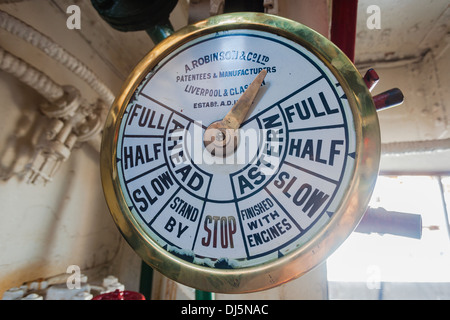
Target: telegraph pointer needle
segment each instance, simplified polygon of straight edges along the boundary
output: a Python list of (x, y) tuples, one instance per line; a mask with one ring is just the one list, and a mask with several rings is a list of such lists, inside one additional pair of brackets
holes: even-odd
[(267, 70), (263, 69), (256, 77), (223, 119), (212, 123), (205, 131), (203, 141), (206, 149), (210, 151), (212, 155), (219, 155), (226, 157), (236, 150), (238, 141), (238, 130), (245, 119), (267, 73)]
[(256, 96), (267, 73), (267, 70), (263, 69), (257, 76), (249, 86), (229, 112), (222, 121), (224, 128), (231, 129), (238, 129), (243, 121), (244, 121), (251, 106)]

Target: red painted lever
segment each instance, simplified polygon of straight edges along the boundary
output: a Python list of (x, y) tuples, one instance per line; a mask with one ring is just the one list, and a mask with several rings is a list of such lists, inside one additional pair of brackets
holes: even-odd
[(367, 86), (370, 92), (375, 87), (379, 80), (379, 77), (375, 70), (372, 68), (366, 72), (366, 73), (363, 79)]
[[(404, 96), (400, 89), (394, 88), (374, 96), (373, 98), (375, 105), (377, 111), (379, 111), (393, 107), (402, 104), (404, 100)], [(366, 73), (363, 78), (364, 81), (370, 92), (374, 87), (375, 87), (379, 80), (379, 77), (375, 70), (371, 68)]]
[(404, 96), (400, 89), (396, 88), (394, 88), (379, 94), (373, 97), (373, 98), (377, 112), (378, 111), (384, 110), (402, 104), (404, 100)]

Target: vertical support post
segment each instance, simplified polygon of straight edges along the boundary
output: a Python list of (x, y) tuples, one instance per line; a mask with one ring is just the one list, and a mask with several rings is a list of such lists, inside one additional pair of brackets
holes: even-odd
[(195, 299), (198, 300), (213, 300), (214, 298), (214, 294), (210, 292), (207, 292), (199, 290), (195, 290)]
[(143, 261), (141, 263), (141, 268), (140, 283), (139, 292), (143, 294), (145, 296), (146, 300), (151, 300), (152, 291), (153, 279), (153, 269), (149, 266)]
[(356, 30), (358, 0), (333, 0), (332, 13), (331, 36), (331, 41), (341, 49), (348, 57), (354, 63), (355, 50)]
[(445, 190), (442, 181), (442, 176), (439, 175), (437, 178), (440, 191), (441, 195), (442, 202), (444, 213), (446, 223), (446, 227), (449, 238), (450, 238), (450, 222), (448, 208), (447, 203), (445, 197)]

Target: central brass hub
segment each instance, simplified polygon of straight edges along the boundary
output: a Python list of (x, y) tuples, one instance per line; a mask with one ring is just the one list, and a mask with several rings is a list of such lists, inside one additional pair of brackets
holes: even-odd
[(218, 121), (211, 124), (205, 131), (203, 138), (203, 142), (205, 147), (213, 156), (226, 157), (233, 154), (236, 151), (239, 139), (238, 129), (233, 129), (227, 128), (223, 125), (222, 121)]

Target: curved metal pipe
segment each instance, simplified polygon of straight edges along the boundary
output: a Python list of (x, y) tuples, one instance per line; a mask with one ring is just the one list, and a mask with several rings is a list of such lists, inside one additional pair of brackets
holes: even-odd
[(86, 66), (75, 57), (69, 53), (51, 39), (27, 24), (3, 11), (0, 10), (0, 27), (14, 35), (19, 37), (36, 47), (52, 58), (59, 62), (90, 85), (109, 106), (114, 101), (114, 95), (108, 87)]
[(42, 72), (33, 67), (26, 62), (8, 52), (0, 47), (0, 69), (13, 75), (21, 81), (34, 89), (49, 101), (54, 102), (64, 96), (64, 92), (63, 88)]

